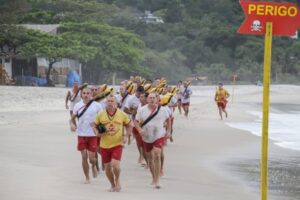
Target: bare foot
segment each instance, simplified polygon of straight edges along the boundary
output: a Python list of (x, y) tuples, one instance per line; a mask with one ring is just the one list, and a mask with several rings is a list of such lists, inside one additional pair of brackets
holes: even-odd
[(160, 189), (162, 187), (160, 185), (156, 185), (155, 188), (156, 189)]
[(141, 163), (141, 167), (146, 167), (148, 165), (145, 163)]
[(87, 179), (82, 183), (85, 184), (90, 184), (90, 180), (88, 179)]
[(161, 187), (159, 183), (160, 182), (156, 182), (154, 185), (155, 190), (156, 189), (160, 189)]
[(119, 181), (116, 181), (114, 189), (115, 189), (115, 192), (120, 192), (121, 190), (121, 186)]
[(121, 186), (116, 186), (115, 188), (115, 192), (120, 192), (121, 190)]
[(160, 177), (163, 177), (164, 175), (164, 171), (162, 169), (160, 172)]
[(141, 155), (138, 160), (138, 162), (139, 164), (143, 162), (143, 157)]
[(111, 187), (113, 188), (108, 189), (108, 192), (115, 192), (115, 188)]

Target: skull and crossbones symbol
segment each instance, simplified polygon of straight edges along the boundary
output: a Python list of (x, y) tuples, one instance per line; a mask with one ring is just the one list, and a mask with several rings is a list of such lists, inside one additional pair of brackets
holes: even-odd
[(254, 20), (251, 27), (251, 31), (257, 31), (261, 32), (262, 30), (261, 22), (258, 20)]

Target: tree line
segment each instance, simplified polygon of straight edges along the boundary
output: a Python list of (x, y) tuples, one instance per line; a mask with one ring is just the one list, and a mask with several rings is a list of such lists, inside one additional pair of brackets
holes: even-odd
[[(233, 73), (238, 75), (238, 81), (247, 83), (262, 80), (263, 64), (263, 37), (239, 35), (236, 31), (244, 19), (244, 15), (237, 0), (132, 0), (25, 0), (1, 0), (0, 9), (1, 13), (0, 46), (2, 55), (17, 56), (28, 58), (38, 56), (48, 58), (50, 65), (50, 74), (52, 64), (58, 61), (63, 57), (77, 59), (83, 64), (83, 77), (88, 81), (99, 83), (111, 80), (111, 77), (127, 77), (131, 74), (140, 74), (150, 79), (163, 76), (173, 83), (191, 76), (206, 76), (211, 83), (219, 81), (231, 82)], [(300, 41), (286, 37), (274, 37), (273, 46), (272, 69), (272, 83), (300, 83), (300, 75)], [(15, 24), (60, 24), (57, 35), (50, 35), (31, 30), (27, 30)], [(137, 17), (146, 10), (151, 11), (154, 15), (162, 18), (165, 23), (147, 23)], [(2, 50), (6, 44), (10, 47), (9, 53)]]

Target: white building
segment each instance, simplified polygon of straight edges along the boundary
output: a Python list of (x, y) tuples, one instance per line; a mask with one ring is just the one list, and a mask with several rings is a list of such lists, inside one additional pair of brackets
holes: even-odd
[(144, 11), (146, 12), (137, 18), (143, 20), (147, 23), (164, 23), (163, 19), (160, 17), (155, 16), (150, 12), (152, 11)]

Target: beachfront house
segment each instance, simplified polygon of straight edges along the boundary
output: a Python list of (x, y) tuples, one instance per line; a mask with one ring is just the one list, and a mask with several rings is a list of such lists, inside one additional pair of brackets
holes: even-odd
[[(18, 56), (14, 58), (8, 58), (2, 57), (0, 60), (0, 84), (6, 84), (29, 85), (38, 85), (38, 86), (46, 84), (46, 74), (49, 64), (48, 60), (44, 58), (37, 57), (32, 59), (23, 59)], [(67, 77), (70, 71), (78, 73), (79, 77), (81, 77), (81, 66), (80, 62), (75, 60), (65, 58), (58, 62), (53, 65), (53, 70), (51, 76), (52, 81), (53, 79), (53, 84), (64, 85), (66, 84)], [(30, 29), (38, 30), (40, 31), (55, 35), (57, 32), (58, 24), (39, 25), (37, 24), (24, 24), (20, 25)]]
[(151, 11), (146, 10), (145, 13), (139, 16), (138, 15), (138, 19), (145, 21), (147, 23), (164, 23), (163, 19), (161, 17), (155, 16), (151, 13)]

